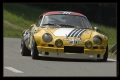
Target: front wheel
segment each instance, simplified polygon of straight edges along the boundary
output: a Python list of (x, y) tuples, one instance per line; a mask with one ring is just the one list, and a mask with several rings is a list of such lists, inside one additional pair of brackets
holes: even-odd
[(107, 61), (108, 55), (108, 45), (107, 45), (105, 54), (104, 55), (102, 61)]
[(103, 59), (101, 60), (97, 60), (100, 61), (106, 62), (108, 58), (108, 45), (107, 45), (105, 54), (103, 55)]
[(31, 46), (31, 55), (32, 59), (38, 59), (38, 52), (36, 43), (33, 38)]

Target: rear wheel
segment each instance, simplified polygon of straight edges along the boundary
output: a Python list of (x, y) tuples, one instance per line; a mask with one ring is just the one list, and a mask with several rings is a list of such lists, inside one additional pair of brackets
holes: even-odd
[(26, 46), (24, 41), (22, 37), (21, 42), (21, 55), (24, 56), (30, 56), (30, 51)]
[(38, 59), (38, 52), (36, 43), (33, 38), (31, 46), (31, 55), (32, 59)]

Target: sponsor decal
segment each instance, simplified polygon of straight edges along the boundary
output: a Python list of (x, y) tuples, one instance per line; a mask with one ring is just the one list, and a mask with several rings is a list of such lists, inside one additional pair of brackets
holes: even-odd
[(70, 44), (78, 44), (79, 42), (79, 41), (74, 39), (70, 39), (69, 43), (70, 41)]
[(69, 38), (62, 40), (64, 41), (69, 41), (70, 44), (74, 44), (75, 45), (81, 42), (84, 42), (84, 40), (80, 40), (72, 38), (73, 39), (67, 39)]

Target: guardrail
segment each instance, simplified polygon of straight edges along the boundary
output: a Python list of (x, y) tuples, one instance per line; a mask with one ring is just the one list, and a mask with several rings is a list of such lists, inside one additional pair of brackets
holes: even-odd
[(109, 52), (113, 53), (117, 53), (117, 43), (113, 45), (109, 50)]

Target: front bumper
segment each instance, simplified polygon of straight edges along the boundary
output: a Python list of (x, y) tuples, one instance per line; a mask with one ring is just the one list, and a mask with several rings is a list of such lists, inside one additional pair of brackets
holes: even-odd
[[(47, 47), (37, 46), (38, 51), (52, 52), (60, 53), (64, 53), (64, 48), (59, 48), (51, 47)], [(104, 54), (106, 50), (107, 49), (84, 49), (84, 53), (81, 54)], [(79, 53), (78, 52), (78, 54), (79, 54)]]
[[(37, 46), (37, 48), (40, 54), (39, 55), (39, 56), (52, 57), (65, 58), (81, 59), (103, 59), (103, 56), (106, 50), (107, 49), (84, 49), (84, 53), (72, 53), (64, 52), (64, 48), (57, 48), (53, 47), (55, 48), (51, 47), (53, 48), (49, 47), (45, 47)], [(97, 54), (100, 54), (100, 57), (97, 57)], [(48, 52), (47, 54), (45, 53)]]

